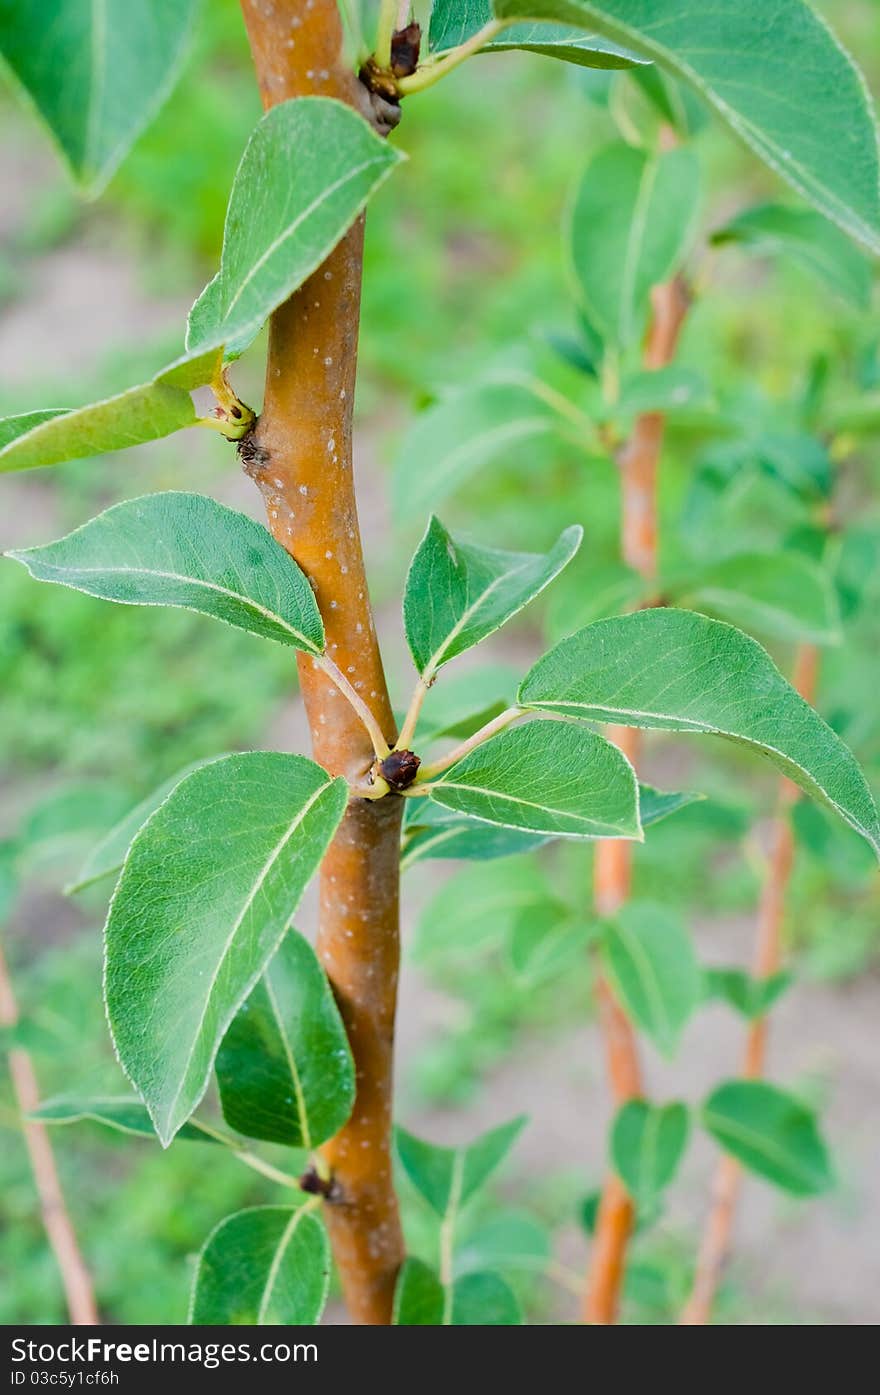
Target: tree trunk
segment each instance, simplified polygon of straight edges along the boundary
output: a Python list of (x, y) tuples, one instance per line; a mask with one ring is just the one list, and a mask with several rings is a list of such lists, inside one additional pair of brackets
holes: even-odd
[[(364, 220), (362, 216), (324, 263), (271, 319), (264, 408), (243, 458), (265, 498), (270, 530), (310, 578), (324, 619), (329, 654), (367, 704), (392, 744), (394, 725), (368, 597), (352, 470), (352, 419), (360, 306)], [(391, 797), (376, 801), (353, 800), (321, 867), (318, 951), (339, 1002), (356, 1063), (357, 1095), (351, 1120), (323, 1150), (335, 1180), (334, 1197), (324, 1212), (349, 1309), (357, 1323), (390, 1323), (395, 1280), (404, 1252), (391, 1163), (392, 1058), (399, 957), (399, 839), (403, 800)], [(370, 117), (369, 97), (341, 56), (342, 32), (335, 0), (241, 0), (265, 107), (296, 96), (323, 95), (346, 101)], [(332, 774), (361, 780), (374, 759), (370, 739), (350, 705), (308, 656), (300, 656), (299, 670), (315, 758)]]

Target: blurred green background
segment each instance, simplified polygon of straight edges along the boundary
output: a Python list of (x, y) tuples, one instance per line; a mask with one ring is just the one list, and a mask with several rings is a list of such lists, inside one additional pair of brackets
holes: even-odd
[[(118, 607), (33, 583), (19, 566), (0, 563), (0, 837), (31, 829), (33, 848), (4, 939), (45, 1095), (114, 1076), (100, 998), (101, 896), (66, 899), (60, 891), (94, 834), (188, 760), (230, 749), (302, 743), (304, 730), (288, 654), (192, 615)], [(356, 459), (373, 593), (397, 703), (404, 704), (411, 681), (396, 600), (423, 518), (392, 531), (388, 468), (405, 425), (442, 388), (469, 382), (491, 358), (575, 322), (559, 230), (574, 179), (615, 127), (584, 73), (544, 59), (497, 55), (476, 60), (406, 108), (396, 140), (411, 158), (374, 200), (368, 224)], [(144, 376), (181, 347), (186, 310), (217, 264), (228, 185), (259, 106), (236, 2), (211, 0), (186, 72), (171, 99), (95, 207), (77, 202), (44, 138), (7, 89), (1, 89), (0, 413), (89, 400)], [(421, 863), (408, 876), (408, 960), (403, 985), (399, 1087), (401, 1118), (437, 1141), (457, 1141), (524, 1108), (534, 1119), (487, 1216), (508, 1233), (551, 1235), (560, 1268), (556, 1287), (518, 1276), (534, 1318), (573, 1318), (572, 1282), (587, 1253), (581, 1205), (603, 1174), (606, 1110), (585, 970), (523, 985), (505, 962), (490, 893), (515, 875), (505, 863), (470, 877), (416, 927), (421, 910), (454, 869)], [(720, 1316), (733, 1322), (868, 1322), (880, 1288), (880, 1181), (876, 1175), (878, 960), (876, 881), (850, 836), (805, 815), (791, 899), (789, 930), (800, 983), (781, 1009), (772, 1070), (825, 1102), (843, 1182), (828, 1200), (799, 1207), (752, 1182)], [(183, 1321), (193, 1255), (221, 1215), (274, 1193), (218, 1150), (177, 1143), (170, 1152), (81, 1124), (53, 1134), (68, 1198), (108, 1322)], [(680, 354), (745, 414), (802, 394), (817, 356), (825, 356), (841, 394), (880, 384), (876, 322), (841, 306), (795, 267), (704, 253), (692, 268), (699, 294)], [(760, 829), (773, 805), (774, 777), (727, 750), (652, 740), (650, 765), (666, 788), (699, 788), (712, 798), (652, 832), (636, 863), (638, 891), (684, 908), (707, 960), (745, 961), (761, 870)], [(481, 473), (443, 508), (444, 519), (488, 545), (545, 547), (566, 522), (583, 521), (587, 540), (566, 593), (533, 607), (489, 657), (520, 667), (538, 653), (542, 626), (563, 626), (570, 597), (615, 556), (617, 479), (606, 465), (558, 450), (523, 451)], [(114, 501), (161, 488), (199, 488), (260, 517), (259, 499), (223, 440), (195, 431), (154, 446), (4, 480), (0, 495), (0, 542), (3, 547), (53, 539)], [(849, 738), (878, 788), (880, 731), (877, 709), (877, 439), (846, 452), (840, 510), (859, 535), (843, 557), (875, 599), (846, 617), (845, 643), (825, 660), (819, 707)], [(43, 1235), (5, 1072), (0, 1073), (0, 1322), (62, 1321), (61, 1286)], [(674, 1190), (668, 1213), (640, 1237), (626, 1298), (629, 1321), (668, 1322), (685, 1290), (713, 1158), (696, 1153)], [(783, 195), (778, 183), (723, 132), (712, 128), (700, 139), (707, 230), (747, 203)], [(677, 1067), (649, 1066), (659, 1089), (687, 1097), (735, 1067), (740, 1027), (712, 1011), (687, 1037)], [(675, 561), (699, 432), (672, 431), (663, 470), (664, 550)], [(873, 0), (828, 0), (820, 6), (880, 88), (880, 13)], [(714, 526), (739, 528), (771, 547), (804, 523), (794, 502), (756, 495)], [(546, 855), (545, 874), (574, 901), (589, 898), (589, 860), (566, 846)], [(235, 370), (241, 396), (259, 405), (260, 345)], [(434, 1243), (418, 1203), (406, 1194), (408, 1231), (415, 1249)]]

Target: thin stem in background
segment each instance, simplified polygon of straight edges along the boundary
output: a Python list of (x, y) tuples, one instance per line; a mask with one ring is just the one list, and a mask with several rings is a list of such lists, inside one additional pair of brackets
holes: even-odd
[[(712, 1188), (712, 1203), (699, 1250), (692, 1292), (680, 1318), (680, 1325), (706, 1325), (710, 1323), (716, 1294), (731, 1248), (736, 1210), (743, 1179), (742, 1167), (733, 1157), (725, 1156), (719, 1162)], [(764, 882), (758, 914), (753, 974), (760, 979), (771, 977), (781, 968), (786, 897), (794, 860), (794, 840), (790, 817), (791, 808), (800, 796), (799, 789), (784, 777), (780, 784), (778, 812), (773, 826)], [(766, 1014), (750, 1023), (747, 1032), (741, 1074), (747, 1079), (759, 1079), (764, 1073), (769, 1022)], [(818, 677), (818, 650), (812, 645), (801, 645), (796, 659), (793, 684), (808, 703), (814, 703)]]
[[(71, 1325), (98, 1325), (99, 1319), (91, 1276), (83, 1258), (65, 1201), (52, 1149), (45, 1126), (27, 1117), (40, 1105), (40, 1091), (31, 1056), (25, 1049), (13, 1048), (8, 1053), (9, 1069), (16, 1101), (22, 1117), (21, 1128), (29, 1156), (39, 1202), (43, 1225), (60, 1272)], [(7, 1028), (15, 1027), (19, 1019), (18, 1009), (4, 956), (0, 949), (0, 1025)]]
[[(665, 431), (665, 414), (653, 411), (637, 417), (631, 437), (620, 455), (621, 493), (621, 559), (650, 583), (656, 582), (659, 550), (657, 494), (657, 477)], [(634, 1210), (631, 1199), (616, 1176), (610, 1174), (604, 1185), (598, 1212), (584, 1299), (584, 1321), (594, 1325), (610, 1325), (616, 1321), (629, 1239), (633, 1228)], [(617, 1107), (642, 1093), (643, 1088), (636, 1033), (601, 972), (596, 982), (611, 1094)], [(644, 367), (656, 372), (673, 361), (690, 300), (680, 277), (652, 292), (652, 316), (644, 353)], [(594, 866), (594, 904), (598, 915), (613, 915), (629, 897), (632, 869), (632, 847), (627, 841), (607, 840), (597, 842)], [(636, 767), (640, 743), (638, 731), (612, 727), (608, 732)]]

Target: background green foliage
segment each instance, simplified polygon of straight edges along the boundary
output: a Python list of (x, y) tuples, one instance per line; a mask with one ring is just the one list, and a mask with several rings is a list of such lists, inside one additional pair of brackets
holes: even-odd
[[(358, 411), (363, 514), (379, 621), (398, 694), (411, 682), (395, 601), (425, 516), (404, 517), (389, 548), (388, 467), (404, 429), (436, 392), (468, 385), (489, 366), (538, 352), (563, 386), (570, 371), (546, 342), (578, 331), (560, 231), (574, 184), (591, 154), (618, 135), (602, 96), (608, 76), (514, 55), (480, 59), (406, 107), (401, 141), (411, 157), (370, 207)], [(0, 357), (0, 410), (76, 403), (141, 380), (180, 351), (181, 315), (217, 262), (230, 178), (260, 110), (236, 0), (215, 0), (178, 89), (94, 207), (81, 207), (11, 93), (0, 94), (8, 203), (0, 227)], [(238, 747), (301, 745), (290, 658), (282, 649), (183, 614), (127, 611), (78, 594), (35, 586), (12, 564), (0, 567), (0, 835), (16, 836), (48, 796), (77, 789), (99, 832), (158, 782), (191, 760)], [(694, 266), (698, 297), (679, 362), (699, 369), (730, 419), (788, 432), (836, 418), (841, 510), (858, 524), (838, 546), (845, 644), (825, 651), (819, 705), (879, 785), (880, 731), (876, 699), (880, 526), (876, 434), (851, 436), (865, 403), (880, 394), (880, 349), (870, 315), (826, 293), (792, 255), (764, 262), (713, 247)], [(467, 871), (410, 931), (407, 993), (417, 984), (434, 1027), (404, 1059), (400, 1116), (429, 1138), (471, 1138), (505, 1116), (485, 1078), (524, 1069), (537, 1049), (576, 1069), (585, 1111), (602, 1096), (580, 1061), (590, 992), (582, 971), (589, 881), (583, 848), (556, 845), (528, 870), (515, 861)], [(107, 1320), (131, 1324), (184, 1316), (192, 1260), (217, 1219), (238, 1207), (278, 1201), (277, 1189), (241, 1169), (224, 1151), (181, 1142), (170, 1152), (83, 1124), (52, 1136)], [(540, 551), (574, 520), (588, 531), (581, 555), (493, 653), (523, 671), (548, 641), (595, 616), (574, 614), (589, 574), (616, 586), (617, 481), (609, 468), (556, 441), (531, 440), (467, 482), (442, 509), (446, 524), (486, 545)], [(668, 789), (687, 789), (696, 764), (707, 799), (652, 829), (636, 861), (636, 897), (675, 909), (699, 933), (712, 921), (731, 927), (742, 960), (761, 871), (754, 831), (772, 808), (776, 780), (732, 749), (659, 738), (651, 740), (649, 776)], [(65, 902), (57, 893), (89, 842), (64, 835), (26, 856), (8, 946), (45, 1096), (91, 1081), (118, 1084), (100, 1001), (100, 894)], [(876, 993), (878, 896), (860, 840), (806, 803), (795, 814), (799, 845), (788, 920), (799, 976), (837, 983), (803, 1090), (816, 1101), (837, 1069), (827, 1062), (855, 994)], [(542, 1171), (536, 1161), (558, 1150), (524, 1135), (531, 1175), (514, 1159), (460, 1220), (460, 1273), (493, 1267), (512, 1283), (531, 1318), (571, 1316), (564, 1273), (556, 1295), (534, 1280), (552, 1234), (566, 1264), (578, 1269), (605, 1158), (586, 1149)], [(6, 483), (2, 546), (24, 546), (59, 536), (104, 506), (157, 488), (201, 489), (259, 517), (259, 504), (224, 443), (192, 432), (163, 444)], [(738, 498), (718, 498), (716, 461), (697, 473), (704, 455), (699, 420), (683, 418), (670, 431), (661, 495), (666, 564), (686, 562), (697, 531), (707, 556), (733, 532), (764, 548), (811, 548), (811, 510), (756, 469)], [(41, 1230), (4, 1077), (0, 1121), (1, 1269), (16, 1280), (0, 1287), (0, 1321), (60, 1321), (61, 1291)], [(629, 1320), (668, 1322), (687, 1289), (694, 1220), (674, 1208), (662, 1220), (646, 1209), (625, 1296)], [(749, 204), (780, 199), (780, 185), (715, 126), (699, 138), (706, 190), (699, 241)], [(870, 0), (822, 4), (877, 89), (880, 78), (880, 17)], [(63, 297), (95, 261), (107, 258), (121, 291), (114, 333), (89, 333), (90, 306)], [(843, 1231), (865, 1204), (866, 1177), (846, 1171), (865, 1124), (848, 1116), (841, 1135), (844, 1181), (824, 1214)], [(549, 960), (536, 963), (522, 942), (522, 908), (549, 898), (559, 906)], [(436, 1220), (404, 1177), (408, 1237), (415, 1255), (436, 1264)], [(763, 1291), (760, 1319), (809, 1320), (790, 1289)], [(738, 1287), (736, 1270), (721, 1312), (729, 1320), (754, 1321), (758, 1302)], [(423, 908), (448, 872), (425, 874), (422, 862), (406, 875), (413, 900)], [(612, 106), (644, 120), (636, 89), (615, 77)], [(258, 356), (235, 377), (244, 398), (259, 406)], [(864, 1321), (856, 1301), (829, 1292), (827, 1313)]]

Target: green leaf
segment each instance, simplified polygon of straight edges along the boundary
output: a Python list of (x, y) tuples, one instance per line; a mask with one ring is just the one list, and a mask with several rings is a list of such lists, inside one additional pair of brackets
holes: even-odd
[(630, 765), (618, 748), (588, 729), (565, 722), (536, 721), (504, 731), (468, 754), (430, 785), (431, 798), (446, 808), (498, 825), (551, 836), (591, 838), (600, 837), (642, 838), (636, 778)]
[(192, 1295), (189, 1320), (193, 1325), (315, 1325), (321, 1316), (329, 1289), (330, 1256), (325, 1227), (306, 1203), (298, 1207), (262, 1206), (243, 1210), (224, 1219), (209, 1236), (199, 1256)]
[(704, 129), (709, 119), (709, 114), (705, 105), (692, 88), (673, 79), (668, 72), (654, 64), (645, 63), (631, 71), (631, 77), (666, 123), (671, 126), (683, 138), (694, 137)]
[(94, 847), (83, 864), (75, 880), (65, 887), (66, 894), (73, 894), (101, 880), (118, 874), (122, 867), (129, 847), (136, 833), (176, 786), (190, 773), (213, 760), (223, 758), (219, 755), (191, 763), (163, 782), (116, 823)]
[(394, 1325), (443, 1325), (446, 1301), (444, 1288), (434, 1270), (417, 1258), (408, 1257), (404, 1262), (397, 1279), (392, 1320)]
[(452, 1148), (432, 1144), (417, 1138), (398, 1126), (396, 1130), (397, 1151), (405, 1171), (420, 1194), (441, 1219), (453, 1219), (459, 1210), (487, 1180), (508, 1154), (526, 1122), (525, 1116), (519, 1116), (507, 1123), (486, 1132), (469, 1145)]
[(602, 944), (602, 959), (605, 972), (628, 1014), (667, 1057), (673, 1056), (683, 1029), (700, 1000), (702, 985), (700, 971), (689, 936), (676, 916), (666, 908), (649, 903), (633, 901), (624, 906), (606, 928)]
[(469, 1273), (454, 1282), (452, 1296), (451, 1325), (520, 1325), (523, 1321), (522, 1312), (513, 1291), (499, 1275), (489, 1272)]
[(195, 770), (176, 787), (133, 839), (112, 903), (106, 929), (106, 994), (108, 1017), (120, 1062), (147, 1105), (162, 1143), (167, 1145), (204, 1095), (218, 1048), (232, 1020), (280, 944), (301, 897), (345, 811), (348, 793), (344, 779), (332, 780), (314, 763), (300, 756), (259, 752), (229, 756)]
[(429, 683), (440, 667), (495, 632), (539, 594), (571, 560), (580, 545), (584, 532), (577, 524), (564, 531), (548, 554), (520, 553), (485, 548), (453, 538), (434, 515), (413, 558), (407, 578), (403, 607), (406, 637), (417, 671)]
[(826, 572), (807, 557), (791, 552), (778, 551), (774, 553), (740, 553), (702, 569), (697, 577), (685, 586), (677, 598), (696, 609), (710, 611), (734, 623), (772, 638), (815, 644), (834, 644), (840, 641), (840, 614), (834, 587)]
[(18, 854), (18, 846), (10, 839), (0, 840), (0, 927), (5, 922), (11, 911), (18, 894), (19, 884), (15, 866)]
[(448, 396), (416, 418), (403, 440), (395, 458), (392, 493), (395, 516), (401, 521), (422, 518), (432, 506), (458, 488), (463, 482), (498, 459), (507, 457), (513, 447), (556, 432), (560, 420), (552, 408), (524, 383), (492, 382)]
[(376, 134), (363, 118), (346, 105), (329, 97), (305, 97), (279, 103), (264, 115), (252, 133), (235, 176), (227, 212), (220, 271), (195, 303), (190, 315), (187, 340), (188, 349), (225, 342), (228, 352), (239, 353), (251, 342), (273, 310), (284, 301), (318, 268), (354, 221), (370, 197), (404, 156)]
[(623, 378), (618, 399), (608, 413), (615, 417), (633, 417), (646, 412), (662, 411), (668, 416), (690, 409), (707, 406), (710, 400), (708, 384), (702, 374), (693, 369), (672, 364), (663, 368), (636, 372)]
[[(42, 1103), (28, 1117), (49, 1125), (64, 1125), (88, 1120), (98, 1123), (118, 1132), (155, 1139), (156, 1133), (146, 1106), (131, 1096), (98, 1096), (73, 1094), (54, 1097)], [(215, 1135), (196, 1120), (192, 1120), (182, 1126), (177, 1137), (181, 1139), (210, 1143), (219, 1143)]]
[(167, 366), (148, 382), (128, 389), (110, 398), (75, 409), (51, 409), (0, 420), (0, 473), (53, 465), (68, 461), (116, 451), (159, 439), (196, 424), (197, 416), (190, 391), (212, 381), (219, 353), (214, 348), (209, 352), (187, 355)]
[(428, 858), (459, 859), (485, 861), (531, 851), (543, 845), (547, 840), (545, 836), (481, 822), (434, 805), (429, 800), (411, 799), (407, 804), (401, 852), (401, 869), (405, 870), (415, 862)]
[(810, 271), (838, 295), (858, 309), (867, 309), (870, 303), (872, 284), (872, 271), (870, 262), (835, 225), (813, 210), (790, 207), (780, 204), (765, 203), (745, 210), (713, 234), (712, 241), (717, 244), (737, 244), (759, 255), (780, 257), (793, 260)]
[(703, 971), (704, 991), (708, 998), (721, 1000), (727, 1003), (748, 1020), (754, 1020), (765, 1015), (792, 983), (794, 977), (790, 971), (781, 971), (758, 979), (738, 968), (710, 968)]
[(0, 7), (0, 53), (48, 128), (76, 180), (92, 195), (99, 193), (174, 87), (192, 35), (199, 0), (125, 0), (125, 4), (98, 4), (90, 0), (6, 0)]
[(540, 982), (557, 973), (577, 954), (582, 954), (595, 933), (595, 927), (574, 918), (566, 906), (552, 900), (547, 900), (523, 911), (514, 923), (510, 944), (510, 962), (518, 978), (533, 984)]
[(551, 1242), (547, 1227), (535, 1220), (531, 1214), (516, 1210), (505, 1210), (493, 1213), (470, 1230), (455, 1254), (455, 1271), (458, 1276), (483, 1270), (539, 1272), (546, 1268), (551, 1256)]
[(233, 626), (316, 655), (324, 650), (324, 629), (314, 594), (302, 571), (265, 528), (240, 513), (199, 494), (168, 492), (119, 503), (57, 542), (8, 555), (24, 563), (35, 578), (64, 585), (104, 599), (126, 604), (178, 606), (212, 616)]
[[(489, 41), (480, 52), (488, 52), (521, 49), (549, 56), (559, 57), (582, 66), (606, 69), (625, 68), (645, 61), (598, 34), (584, 34), (568, 25), (523, 23), (511, 26)], [(437, 0), (431, 11), (429, 46), (431, 52), (441, 53), (464, 43), (492, 19), (491, 0)]]
[(326, 976), (311, 945), (292, 929), (285, 936), (262, 977), (233, 1020), (217, 1053), (216, 1070), (224, 1118), (233, 1129), (247, 1136), (311, 1150), (335, 1134), (350, 1115), (355, 1095), (354, 1065), (342, 1021)]
[[(487, 823), (439, 806), (428, 800), (409, 799), (406, 808), (401, 855), (402, 871), (423, 859), (457, 859), (486, 861), (535, 850), (549, 840), (547, 836)], [(702, 798), (699, 794), (684, 792), (661, 792), (648, 785), (639, 784), (640, 822), (644, 829)]]
[(571, 217), (570, 253), (577, 284), (588, 317), (607, 343), (625, 349), (639, 337), (646, 315), (651, 288), (669, 277), (685, 255), (696, 215), (699, 186), (699, 165), (692, 151), (684, 147), (661, 153), (650, 153), (621, 142), (602, 149), (590, 163), (576, 191)]
[(674, 1178), (685, 1150), (689, 1131), (689, 1114), (685, 1105), (676, 1102), (665, 1106), (654, 1106), (642, 1099), (633, 1099), (624, 1104), (617, 1113), (612, 1125), (610, 1146), (612, 1165), (637, 1205), (650, 1207)]
[(537, 662), (522, 683), (518, 699), (522, 706), (631, 726), (718, 734), (756, 750), (808, 793), (835, 810), (879, 851), (880, 829), (874, 801), (856, 761), (846, 746), (785, 680), (761, 646), (729, 625), (683, 610), (658, 608), (596, 622), (563, 641)]
[(757, 154), (815, 206), (876, 252), (880, 252), (880, 189), (876, 127), (864, 79), (822, 19), (803, 0), (747, 0), (707, 8), (700, 0), (494, 0), (494, 11), (500, 18), (556, 21), (598, 30), (617, 43), (655, 61), (689, 83)]
[(800, 1196), (816, 1195), (829, 1189), (834, 1184), (834, 1175), (826, 1146), (819, 1132), (814, 1114), (796, 1097), (765, 1082), (754, 1080), (733, 1080), (722, 1083), (708, 1098), (702, 1108), (702, 1122), (718, 1144), (746, 1167), (784, 1190)]

